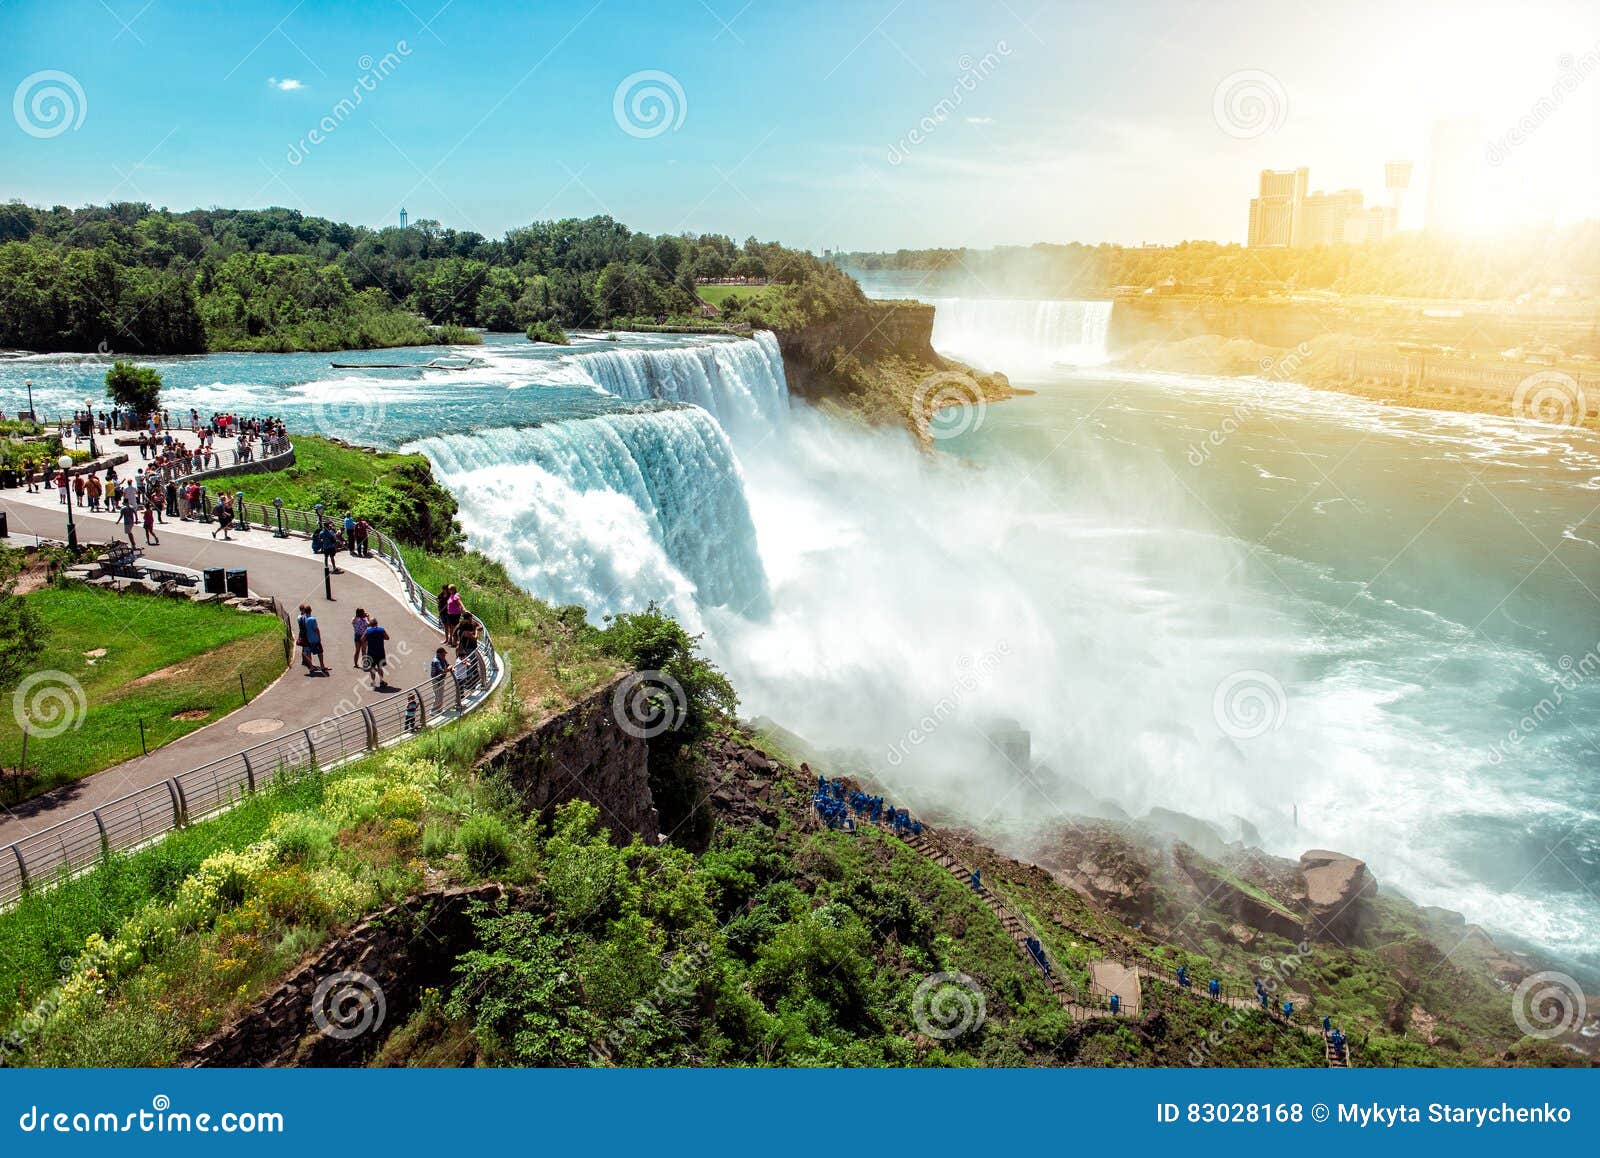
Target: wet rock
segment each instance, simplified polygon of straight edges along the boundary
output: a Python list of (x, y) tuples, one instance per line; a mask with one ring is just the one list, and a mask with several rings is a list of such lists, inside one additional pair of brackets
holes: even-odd
[(1377, 885), (1363, 861), (1338, 852), (1326, 850), (1309, 850), (1300, 857), (1301, 874), (1306, 906), (1305, 934), (1316, 940), (1333, 940), (1346, 945), (1357, 943), (1369, 915), (1367, 901), (1377, 893)]

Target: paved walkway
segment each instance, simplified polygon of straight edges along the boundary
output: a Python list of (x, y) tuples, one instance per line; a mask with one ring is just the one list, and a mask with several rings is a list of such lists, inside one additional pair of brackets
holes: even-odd
[[(403, 587), (393, 570), (382, 560), (339, 558), (343, 574), (332, 577), (334, 603), (324, 599), (323, 565), (303, 537), (274, 538), (268, 530), (234, 531), (232, 543), (209, 537), (214, 525), (170, 520), (155, 527), (162, 545), (141, 548), (141, 560), (199, 570), (211, 566), (248, 569), (250, 593), (275, 596), (291, 613), (302, 602), (310, 604), (322, 628), (330, 677), (306, 677), (295, 658), (287, 673), (244, 708), (145, 756), (117, 765), (5, 810), (0, 817), (0, 846), (161, 780), (289, 731), (307, 728), (327, 717), (376, 702), (425, 680), (429, 658), (443, 638), (404, 602)], [(7, 512), (12, 546), (31, 536), (65, 540), (65, 512), (54, 489), (31, 495), (17, 489), (0, 491), (0, 507)], [(371, 689), (366, 675), (351, 665), (352, 645), (348, 624), (358, 606), (377, 616), (391, 635), (387, 693)], [(80, 541), (123, 539), (120, 521), (74, 508)], [(126, 618), (107, 626), (107, 644), (123, 633), (138, 633), (139, 596), (131, 596)], [(223, 699), (239, 695), (236, 687), (218, 690)]]

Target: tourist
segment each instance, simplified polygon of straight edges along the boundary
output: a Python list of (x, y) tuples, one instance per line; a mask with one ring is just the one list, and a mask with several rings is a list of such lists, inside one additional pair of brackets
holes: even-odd
[(370, 622), (365, 610), (358, 607), (352, 620), (352, 627), (354, 643), (353, 666), (357, 669), (362, 668), (362, 660), (365, 653), (365, 634)]
[(352, 546), (353, 553), (361, 557), (370, 557), (370, 551), (369, 540), (372, 526), (363, 516), (356, 520), (353, 531)]
[(1109, 1004), (1110, 1012), (1114, 1015), (1120, 1014), (1120, 996), (1117, 994), (1111, 994)]
[(100, 511), (100, 502), (103, 492), (103, 485), (98, 475), (90, 474), (86, 481), (86, 488), (90, 511), (95, 512)]
[(451, 673), (452, 667), (445, 647), (439, 646), (430, 662), (429, 674), (433, 687), (433, 710), (435, 714), (441, 712), (445, 683), (445, 676)]
[(389, 635), (379, 623), (377, 617), (373, 615), (370, 619), (365, 635), (366, 657), (371, 686), (376, 689), (381, 689), (387, 686), (385, 671), (387, 659), (386, 648)]
[(147, 544), (160, 545), (160, 540), (154, 533), (156, 508), (153, 502), (147, 497), (143, 504), (142, 516), (144, 535)]
[(458, 661), (468, 659), (476, 652), (478, 640), (478, 622), (475, 617), (469, 614), (465, 614), (458, 625), (456, 635), (456, 655)]
[(457, 631), (464, 612), (464, 606), (457, 588), (453, 583), (445, 587), (442, 619), (446, 643), (455, 644)]
[(75, 475), (72, 480), (72, 488), (76, 501), (76, 505), (81, 509), (85, 504), (85, 482), (82, 475)]
[(325, 675), (331, 674), (323, 656), (323, 649), (320, 633), (320, 628), (309, 604), (302, 603), (299, 610), (297, 642), (302, 650), (302, 664), (307, 670), (308, 675), (320, 674)]
[(1220, 981), (1216, 978), (1210, 979), (1208, 988), (1210, 996), (1214, 999), (1220, 999), (1221, 993)]
[(224, 540), (232, 541), (229, 533), (233, 520), (233, 510), (230, 496), (224, 493), (213, 508), (213, 513), (218, 525), (210, 535), (214, 540), (220, 532)]
[(418, 725), (418, 717), (421, 705), (418, 695), (414, 691), (409, 694), (404, 714), (403, 729), (407, 734), (416, 732)]
[(125, 498), (118, 512), (122, 524), (131, 549), (138, 550), (134, 535), (135, 511), (129, 498)]

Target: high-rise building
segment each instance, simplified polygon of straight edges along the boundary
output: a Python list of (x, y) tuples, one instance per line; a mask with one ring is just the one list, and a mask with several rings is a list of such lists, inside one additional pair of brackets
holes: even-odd
[(1308, 193), (1309, 171), (1304, 167), (1292, 170), (1260, 172), (1260, 195), (1250, 201), (1248, 245), (1252, 247), (1295, 247), (1346, 244), (1380, 240), (1394, 231), (1397, 215), (1392, 208), (1365, 205), (1363, 193), (1357, 189)]
[[(1368, 240), (1364, 196), (1360, 190), (1346, 189), (1329, 193), (1319, 191), (1305, 198), (1302, 216), (1302, 227), (1296, 235), (1294, 245), (1299, 246), (1333, 245), (1362, 240)], [(1352, 237), (1352, 233), (1359, 233), (1360, 237)]]
[(1259, 196), (1251, 200), (1247, 242), (1250, 247), (1285, 247), (1295, 245), (1302, 227), (1302, 217), (1309, 179), (1309, 170), (1305, 168), (1281, 171), (1264, 170), (1260, 173)]

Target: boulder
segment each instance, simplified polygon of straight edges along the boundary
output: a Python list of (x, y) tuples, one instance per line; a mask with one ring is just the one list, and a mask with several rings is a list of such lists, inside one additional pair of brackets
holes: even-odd
[(1363, 861), (1338, 852), (1326, 850), (1310, 850), (1301, 855), (1300, 866), (1306, 909), (1305, 933), (1313, 940), (1332, 940), (1345, 945), (1357, 944), (1369, 914), (1367, 901), (1377, 893), (1377, 886)]
[(1259, 886), (1252, 885), (1224, 867), (1197, 854), (1195, 850), (1180, 842), (1173, 847), (1174, 865), (1187, 876), (1206, 906), (1257, 932), (1269, 933), (1291, 941), (1298, 941), (1301, 935), (1301, 919), (1287, 906)]

